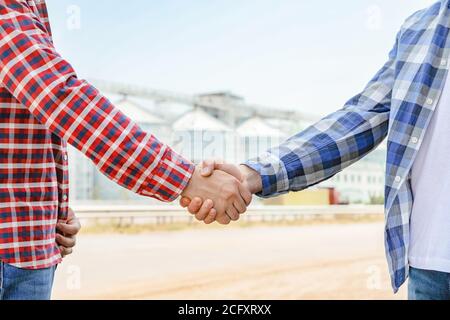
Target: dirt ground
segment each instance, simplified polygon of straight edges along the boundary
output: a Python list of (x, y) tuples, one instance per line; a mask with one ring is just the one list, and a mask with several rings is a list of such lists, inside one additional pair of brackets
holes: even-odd
[(171, 232), (158, 232), (136, 235), (81, 235), (75, 253), (59, 267), (55, 282), (54, 299), (212, 299), (216, 300), (241, 299), (406, 299), (405, 288), (395, 297), (390, 287), (384, 255), (382, 223), (356, 223), (358, 224), (240, 228), (232, 229), (190, 230)]

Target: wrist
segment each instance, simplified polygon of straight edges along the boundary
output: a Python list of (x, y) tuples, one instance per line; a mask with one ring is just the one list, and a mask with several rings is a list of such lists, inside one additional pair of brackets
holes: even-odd
[(262, 180), (260, 174), (256, 171), (249, 167), (245, 165), (241, 165), (240, 167), (243, 177), (243, 181), (244, 183), (252, 194), (256, 194), (261, 192), (263, 187), (262, 184)]
[(195, 191), (194, 190), (196, 184), (196, 180), (198, 180), (199, 172), (199, 170), (197, 166), (195, 166), (193, 170), (190, 178), (186, 186), (182, 192), (181, 191), (181, 196), (184, 197), (188, 197), (188, 198), (192, 197)]

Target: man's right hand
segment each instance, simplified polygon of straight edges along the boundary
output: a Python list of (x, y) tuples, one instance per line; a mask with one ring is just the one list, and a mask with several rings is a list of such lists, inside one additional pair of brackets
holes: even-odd
[(216, 221), (222, 224), (228, 224), (232, 221), (237, 221), (242, 213), (244, 213), (251, 201), (252, 194), (244, 187), (239, 179), (232, 175), (223, 171), (216, 170), (211, 172), (204, 170), (202, 166), (198, 166), (195, 170), (187, 187), (182, 194), (184, 199), (195, 199), (202, 203), (202, 207), (197, 210), (196, 215), (197, 219), (209, 223)]
[(231, 164), (210, 160), (208, 161), (204, 161), (202, 165), (202, 170), (201, 172), (204, 177), (207, 177), (213, 174), (216, 170), (225, 172), (235, 177), (242, 182), (242, 183), (251, 194), (255, 194), (262, 191), (262, 182), (260, 174), (256, 171), (245, 165), (238, 166), (233, 164)]
[[(231, 164), (224, 163), (216, 161), (204, 161), (201, 166), (201, 175), (204, 177), (209, 177), (216, 172), (221, 171), (233, 176), (238, 180), (241, 181), (245, 193), (247, 193), (246, 197), (250, 194), (256, 194), (262, 190), (262, 184), (261, 177), (258, 172), (255, 171), (249, 167), (244, 165), (238, 166)], [(195, 215), (198, 220), (203, 221), (207, 224), (214, 222), (213, 215), (214, 217), (214, 209), (211, 209), (213, 201), (209, 200), (204, 201), (202, 198), (198, 197), (189, 198), (189, 197), (184, 196), (180, 201), (180, 205), (188, 210), (191, 214)], [(251, 201), (251, 197), (249, 203)]]

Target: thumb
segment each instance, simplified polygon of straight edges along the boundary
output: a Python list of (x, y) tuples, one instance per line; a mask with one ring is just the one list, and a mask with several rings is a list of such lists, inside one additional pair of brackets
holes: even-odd
[(75, 214), (72, 208), (70, 206), (68, 209), (68, 220), (73, 220), (75, 218)]
[(214, 171), (216, 165), (216, 161), (212, 160), (206, 160), (202, 162), (202, 164), (201, 175), (204, 177), (208, 177), (212, 175)]
[(180, 206), (184, 208), (186, 208), (190, 205), (191, 201), (192, 200), (186, 197), (182, 197), (180, 200)]
[(239, 168), (235, 165), (213, 160), (206, 160), (202, 162), (202, 166), (201, 175), (204, 177), (209, 177), (213, 174), (214, 170), (219, 170), (224, 172), (233, 176), (237, 179), (242, 182), (243, 181), (243, 177), (241, 172)]
[(217, 170), (219, 170), (229, 174), (233, 176), (238, 180), (242, 182), (243, 180), (243, 176), (240, 170), (237, 166), (233, 164), (221, 163), (220, 164), (216, 163), (215, 168)]

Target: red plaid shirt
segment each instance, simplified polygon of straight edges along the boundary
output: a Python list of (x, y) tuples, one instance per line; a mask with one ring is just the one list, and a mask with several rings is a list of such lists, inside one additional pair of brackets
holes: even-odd
[(66, 141), (88, 156), (105, 175), (122, 186), (139, 194), (156, 198), (163, 201), (171, 201), (177, 198), (189, 181), (194, 167), (153, 136), (143, 131), (126, 116), (117, 109), (91, 85), (78, 79), (73, 68), (56, 51), (53, 45), (45, 0), (0, 0), (0, 260), (20, 268), (39, 269), (55, 265), (62, 260), (55, 241), (56, 223), (67, 219), (68, 199), (68, 177)]

